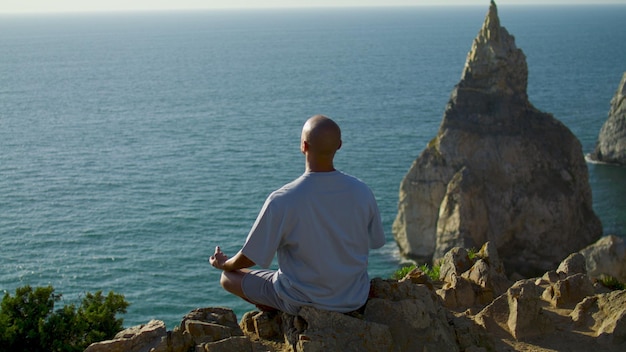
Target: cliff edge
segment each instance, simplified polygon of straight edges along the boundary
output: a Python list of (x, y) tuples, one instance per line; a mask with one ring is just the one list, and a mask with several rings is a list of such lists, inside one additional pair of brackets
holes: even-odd
[[(610, 352), (624, 351), (626, 347), (626, 291), (609, 289), (600, 284), (586, 269), (594, 259), (617, 254), (620, 259), (605, 269), (614, 270), (626, 267), (626, 254), (623, 240), (613, 237), (592, 246), (585, 251), (568, 256), (558, 267), (537, 278), (512, 282), (504, 276), (499, 254), (491, 243), (487, 243), (473, 256), (466, 249), (455, 247), (443, 257), (439, 278), (433, 279), (417, 268), (400, 280), (374, 278), (371, 282), (370, 298), (360, 310), (345, 314), (303, 307), (296, 316), (278, 312), (271, 313), (254, 311), (246, 313), (238, 324), (236, 315), (228, 308), (212, 307), (195, 309), (184, 317), (179, 325), (169, 332), (162, 321), (154, 321), (122, 331), (112, 340), (92, 344), (84, 352), (182, 352), (283, 351), (287, 352), (370, 351), (418, 352), (427, 351), (581, 351), (600, 350)], [(607, 242), (618, 246), (607, 246)]]

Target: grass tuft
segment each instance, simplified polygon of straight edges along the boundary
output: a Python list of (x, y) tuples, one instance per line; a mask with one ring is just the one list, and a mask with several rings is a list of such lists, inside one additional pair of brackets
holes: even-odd
[(599, 279), (600, 283), (606, 287), (612, 290), (624, 290), (625, 288), (625, 284), (621, 282), (616, 278), (612, 276), (606, 275), (602, 275)]

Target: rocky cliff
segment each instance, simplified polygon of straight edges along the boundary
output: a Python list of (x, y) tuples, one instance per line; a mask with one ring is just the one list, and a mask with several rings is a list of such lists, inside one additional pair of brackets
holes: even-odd
[[(255, 311), (246, 313), (238, 324), (236, 315), (230, 309), (214, 307), (196, 309), (185, 316), (179, 326), (168, 332), (162, 321), (154, 321), (122, 331), (112, 340), (92, 344), (84, 352), (180, 352), (285, 351), (308, 352), (349, 351), (361, 352), (376, 351), (412, 352), (435, 351), (581, 351), (600, 350), (609, 352), (626, 351), (626, 290), (612, 290), (602, 285), (586, 270), (591, 265), (597, 274), (604, 271), (619, 272), (626, 268), (626, 250), (622, 239), (611, 237), (567, 258), (555, 270), (551, 270), (536, 278), (510, 282), (504, 274), (501, 260), (494, 245), (487, 243), (473, 256), (466, 249), (455, 247), (443, 257), (439, 277), (433, 280), (417, 268), (400, 280), (373, 279), (369, 299), (362, 309), (346, 314), (318, 310), (310, 307), (303, 307), (297, 316), (277, 312), (269, 313)], [(594, 259), (614, 256), (614, 263), (594, 263)]]
[(598, 138), (597, 144), (594, 151), (590, 154), (590, 158), (597, 161), (617, 164), (626, 165), (626, 73), (624, 73), (617, 90), (611, 101), (608, 118), (601, 128)]
[(528, 70), (524, 53), (516, 47), (514, 38), (500, 23), (496, 6), (493, 0), (483, 25), (472, 45), (460, 81), (453, 90), (437, 134), (411, 166), (400, 186), (398, 213), (393, 225), (393, 233), (403, 256), (420, 260), (440, 259), (452, 247), (479, 248), (489, 240), (501, 253), (508, 271), (530, 276), (550, 269), (568, 255), (595, 241), (602, 235), (602, 226), (593, 209), (587, 168), (580, 143), (568, 128), (551, 115), (537, 110), (528, 100), (527, 89)]

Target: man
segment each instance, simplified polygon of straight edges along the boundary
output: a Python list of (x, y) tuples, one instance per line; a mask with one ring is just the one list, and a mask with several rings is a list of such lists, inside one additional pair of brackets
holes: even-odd
[[(301, 138), (301, 151), (305, 156), (305, 171), (303, 175), (274, 192), (266, 200), (241, 250), (233, 257), (229, 259), (218, 246), (209, 260), (213, 267), (223, 270), (220, 282), (224, 289), (256, 305), (263, 310), (276, 309), (295, 315), (302, 306), (312, 306), (320, 309), (341, 312), (350, 312), (363, 306), (368, 298), (370, 282), (367, 271), (369, 249), (381, 248), (384, 244), (385, 237), (378, 208), (371, 190), (360, 180), (336, 170), (333, 161), (336, 152), (342, 145), (340, 128), (333, 120), (321, 115), (316, 115), (307, 120), (303, 128)], [(276, 252), (278, 257), (278, 271), (247, 269), (255, 265), (268, 268)]]

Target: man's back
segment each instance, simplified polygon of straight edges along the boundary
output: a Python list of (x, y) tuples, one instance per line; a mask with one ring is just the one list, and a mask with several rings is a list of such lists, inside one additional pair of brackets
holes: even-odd
[(385, 240), (378, 210), (374, 196), (368, 187), (357, 179), (337, 171), (320, 173), (308, 172), (270, 195), (242, 250), (245, 255), (261, 266), (268, 267), (274, 252), (278, 253), (280, 271), (274, 285), (280, 297), (293, 304), (300, 305), (306, 304), (329, 310), (346, 311), (357, 309), (366, 301), (369, 288), (369, 278), (367, 272), (368, 249), (381, 247)]

